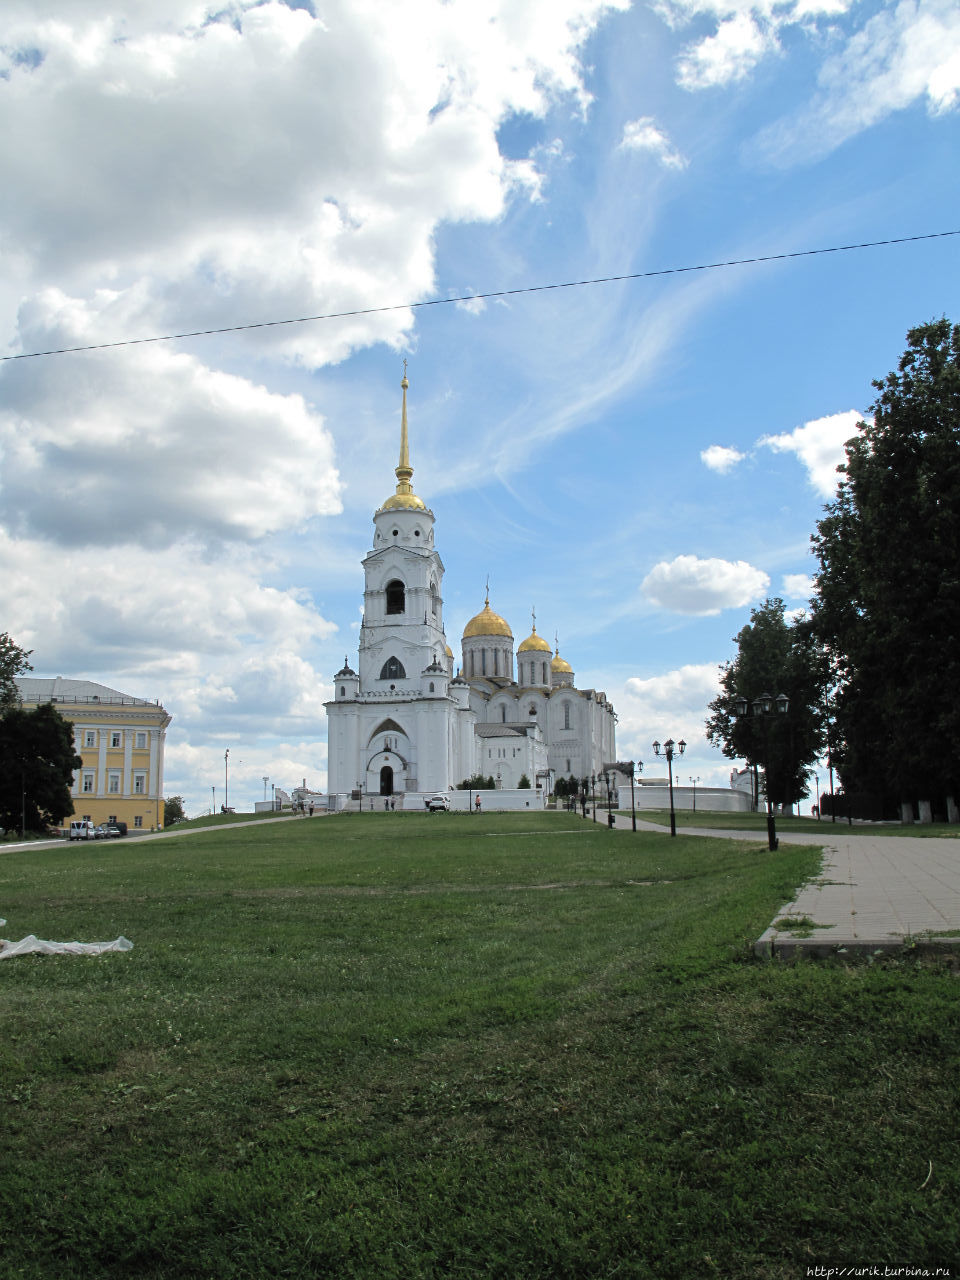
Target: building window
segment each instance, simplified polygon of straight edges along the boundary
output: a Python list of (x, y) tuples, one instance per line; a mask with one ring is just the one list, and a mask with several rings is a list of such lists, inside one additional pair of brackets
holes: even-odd
[(429, 692), (434, 693), (435, 691), (435, 687), (434, 682), (431, 681), (429, 684)]
[(119, 748), (122, 743), (121, 733), (118, 731), (111, 731), (111, 748)]
[(439, 607), (439, 599), (436, 583), (431, 583), (431, 600), (432, 612), (435, 617), (438, 613)]
[(136, 815), (134, 818), (134, 828), (142, 828), (143, 824), (143, 820), (141, 815)]
[(506, 705), (502, 703), (501, 708), (501, 719), (502, 723), (506, 723)]
[(542, 681), (545, 685), (547, 682), (547, 667), (545, 661), (542, 665)]
[(486, 652), (485, 648), (481, 650), (481, 674), (486, 676), (486, 669), (487, 665), (486, 660)]
[(95, 731), (87, 730), (84, 735), (84, 747), (91, 748), (96, 746), (96, 735)]
[(134, 773), (134, 794), (141, 795), (146, 794), (146, 774), (141, 772)]
[(145, 731), (137, 731), (135, 738), (135, 745), (136, 749), (146, 749), (147, 743), (147, 735)]
[(120, 773), (110, 773), (108, 780), (108, 792), (111, 794), (119, 794), (120, 790)]
[(401, 679), (406, 678), (405, 670), (400, 662), (395, 656), (391, 656), (384, 665), (379, 676), (381, 680), (396, 679)]
[(95, 776), (93, 772), (84, 772), (82, 780), (82, 789), (84, 793), (92, 793), (94, 790), (94, 778)]
[(405, 613), (405, 591), (404, 584), (398, 580), (393, 580), (386, 585), (386, 611), (388, 615)]
[(564, 716), (564, 723), (563, 728), (568, 731), (571, 727), (571, 706), (569, 702), (564, 702), (563, 706)]
[(341, 698), (345, 697), (345, 689), (342, 685), (340, 688), (340, 696)]
[(529, 716), (536, 716), (536, 706), (531, 704), (529, 708)]

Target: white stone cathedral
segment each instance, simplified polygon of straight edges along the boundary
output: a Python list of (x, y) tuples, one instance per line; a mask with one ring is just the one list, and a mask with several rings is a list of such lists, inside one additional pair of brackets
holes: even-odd
[(374, 514), (374, 546), (362, 562), (366, 579), (357, 672), (346, 661), (334, 678), (334, 699), (328, 703), (328, 790), (333, 793), (361, 792), (364, 796), (427, 795), (449, 790), (478, 772), (505, 789), (515, 788), (523, 775), (546, 794), (557, 776), (591, 777), (615, 759), (615, 712), (603, 692), (576, 689), (572, 667), (535, 630), (517, 647), (514, 679), (514, 636), (507, 622), (489, 608), (489, 593), (482, 610), (468, 622), (462, 637), (462, 670), (454, 676), (454, 658), (444, 632), (442, 595), (443, 565), (434, 543), (434, 515), (411, 488), (406, 397), (408, 382), (404, 375), (397, 489)]

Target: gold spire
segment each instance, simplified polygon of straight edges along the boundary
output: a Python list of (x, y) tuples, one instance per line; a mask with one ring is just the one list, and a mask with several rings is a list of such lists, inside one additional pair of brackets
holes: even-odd
[(550, 653), (551, 651), (549, 644), (544, 638), (537, 634), (536, 627), (536, 619), (535, 608), (532, 608), (532, 615), (533, 626), (531, 635), (519, 645), (517, 652), (522, 653), (532, 651), (545, 652)]
[(395, 470), (397, 481), (395, 494), (386, 500), (381, 509), (414, 509), (425, 510), (425, 503), (414, 493), (411, 483), (413, 472), (409, 457), (406, 393), (409, 385), (406, 373), (407, 360), (404, 360), (404, 375), (401, 382), (402, 392), (401, 436), (399, 462)]

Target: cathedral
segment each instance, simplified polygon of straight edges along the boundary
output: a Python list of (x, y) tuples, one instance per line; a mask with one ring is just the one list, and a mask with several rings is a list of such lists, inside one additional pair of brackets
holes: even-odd
[(506, 620), (490, 608), (489, 591), (482, 610), (467, 623), (461, 641), (461, 662), (457, 674), (443, 624), (443, 564), (434, 542), (434, 516), (413, 489), (409, 450), (406, 395), (409, 383), (405, 374), (402, 381), (401, 434), (396, 489), (373, 515), (373, 546), (362, 562), (366, 581), (356, 672), (347, 661), (334, 678), (334, 699), (325, 704), (328, 718), (328, 791), (388, 797), (442, 793), (478, 773), (494, 778), (498, 788), (515, 789), (523, 777), (547, 794), (558, 776), (593, 776), (615, 759), (615, 712), (603, 692), (576, 689), (572, 666), (535, 630), (514, 649), (514, 636)]

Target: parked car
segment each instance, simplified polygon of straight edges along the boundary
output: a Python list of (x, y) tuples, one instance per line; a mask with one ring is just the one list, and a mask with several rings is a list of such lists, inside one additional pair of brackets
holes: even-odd
[(94, 832), (95, 839), (104, 839), (108, 838), (108, 833), (104, 824), (95, 825)]
[(81, 839), (91, 840), (97, 838), (96, 833), (96, 829), (91, 821), (87, 820), (74, 820), (70, 822), (69, 838), (71, 841)]
[(450, 807), (449, 797), (443, 794), (437, 793), (426, 800), (426, 807), (429, 812), (440, 811), (449, 811)]
[(118, 822), (109, 822), (104, 825), (104, 830), (106, 835), (111, 838), (117, 838), (125, 836), (127, 831), (127, 824)]

